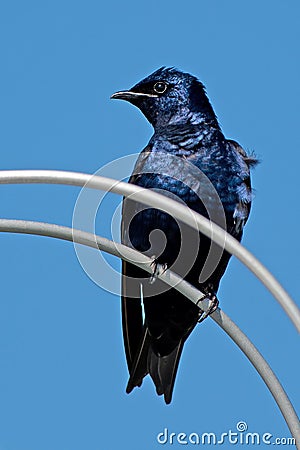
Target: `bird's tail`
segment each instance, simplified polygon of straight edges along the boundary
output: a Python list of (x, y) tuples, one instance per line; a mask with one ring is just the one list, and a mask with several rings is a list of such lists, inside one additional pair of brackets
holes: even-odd
[(152, 350), (150, 334), (146, 327), (139, 351), (137, 355), (131, 371), (130, 376), (126, 390), (128, 394), (136, 387), (141, 386), (143, 378), (149, 373), (156, 387), (157, 395), (163, 395), (167, 405), (171, 402), (174, 385), (179, 362), (185, 339), (181, 339), (177, 345), (170, 354), (163, 356), (159, 356)]

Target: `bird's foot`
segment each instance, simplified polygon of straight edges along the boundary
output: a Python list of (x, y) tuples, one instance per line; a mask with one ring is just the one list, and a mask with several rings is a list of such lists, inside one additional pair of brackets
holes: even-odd
[(150, 284), (153, 284), (158, 277), (158, 276), (163, 274), (167, 269), (167, 264), (160, 264), (158, 263), (156, 258), (154, 256), (151, 265), (152, 270), (153, 268), (153, 272), (149, 280)]
[[(219, 304), (219, 300), (218, 300), (216, 295), (212, 292), (207, 292), (205, 296), (205, 297), (202, 298), (198, 300), (197, 305), (200, 308), (199, 315), (198, 323), (201, 323), (203, 321), (217, 309)], [(199, 304), (205, 300), (209, 300), (210, 303), (208, 308), (207, 311), (202, 310)]]

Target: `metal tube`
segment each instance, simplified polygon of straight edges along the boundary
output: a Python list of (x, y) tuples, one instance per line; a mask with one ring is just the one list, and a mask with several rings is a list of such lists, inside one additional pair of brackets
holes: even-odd
[(199, 230), (218, 244), (237, 257), (243, 264), (247, 266), (266, 287), (272, 294), (282, 307), (300, 333), (300, 310), (286, 291), (277, 280), (262, 263), (235, 239), (221, 228), (209, 220), (176, 201), (150, 190), (109, 178), (74, 172), (62, 171), (40, 170), (17, 170), (13, 171), (0, 171), (0, 184), (29, 183), (38, 183), (61, 184), (80, 186), (84, 186), (88, 183), (88, 188), (103, 190), (113, 192), (121, 195), (130, 196), (134, 195), (135, 199), (147, 205), (159, 208), (169, 213), (183, 222)]
[[(82, 231), (63, 226), (46, 223), (16, 220), (0, 219), (0, 232), (7, 232), (39, 235), (71, 241), (91, 247), (96, 248), (127, 260), (150, 273), (152, 272), (152, 259), (122, 244), (116, 243), (105, 238)], [(300, 424), (296, 413), (287, 395), (278, 379), (264, 358), (244, 333), (239, 328), (223, 311), (218, 308), (210, 317), (227, 333), (243, 352), (247, 357), (255, 368), (265, 383), (273, 396), (292, 434), (296, 441), (297, 449), (300, 449)], [(195, 303), (204, 295), (191, 285), (183, 280), (177, 275), (168, 270), (158, 276), (161, 280), (178, 290), (189, 299)], [(200, 307), (207, 311), (209, 302), (202, 301)]]

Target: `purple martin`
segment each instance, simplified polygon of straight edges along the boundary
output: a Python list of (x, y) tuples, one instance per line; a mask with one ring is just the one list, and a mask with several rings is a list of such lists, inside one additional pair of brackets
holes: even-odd
[[(162, 67), (130, 89), (113, 93), (112, 98), (126, 100), (139, 108), (154, 128), (154, 133), (146, 147), (140, 154), (129, 182), (142, 187), (154, 190), (178, 201), (222, 226), (234, 237), (240, 241), (250, 210), (252, 195), (250, 180), (250, 168), (256, 164), (255, 157), (248, 155), (238, 143), (224, 137), (203, 85), (196, 77), (173, 68)], [(167, 404), (171, 402), (176, 373), (184, 343), (201, 318), (201, 310), (177, 291), (155, 278), (158, 271), (168, 267), (212, 299), (212, 312), (218, 304), (216, 296), (220, 280), (224, 273), (230, 258), (229, 254), (220, 248), (211, 256), (212, 243), (210, 239), (160, 210), (142, 205), (131, 198), (123, 200), (121, 233), (122, 242), (153, 258), (154, 275), (149, 278), (142, 270), (127, 262), (122, 262), (122, 321), (125, 352), (130, 376), (126, 391), (131, 392), (134, 387), (141, 386), (144, 377), (150, 373), (158, 395), (163, 395)]]

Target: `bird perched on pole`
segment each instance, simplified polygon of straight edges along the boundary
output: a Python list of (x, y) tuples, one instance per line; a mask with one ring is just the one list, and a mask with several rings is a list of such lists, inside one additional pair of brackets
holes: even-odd
[[(139, 108), (154, 128), (154, 133), (145, 149), (140, 154), (129, 182), (142, 187), (154, 190), (184, 204), (218, 224), (240, 241), (250, 210), (252, 195), (250, 180), (250, 167), (256, 163), (255, 158), (248, 156), (239, 144), (224, 137), (213, 109), (207, 97), (203, 84), (193, 76), (175, 69), (162, 67), (130, 89), (114, 93), (111, 98), (126, 100)], [(216, 295), (220, 280), (231, 256), (201, 233), (175, 219), (163, 211), (140, 204), (131, 197), (123, 200), (122, 223), (122, 242), (153, 258), (153, 275), (148, 278), (141, 269), (124, 261), (122, 265), (122, 319), (124, 343), (129, 373), (129, 379), (126, 391), (131, 392), (134, 387), (141, 385), (144, 377), (149, 373), (159, 395), (163, 394), (166, 404), (170, 403), (180, 356), (186, 339), (203, 316), (203, 311), (177, 291), (167, 286), (157, 278), (157, 274), (166, 268), (173, 270), (206, 295), (211, 301), (210, 313), (216, 309), (218, 302)]]

